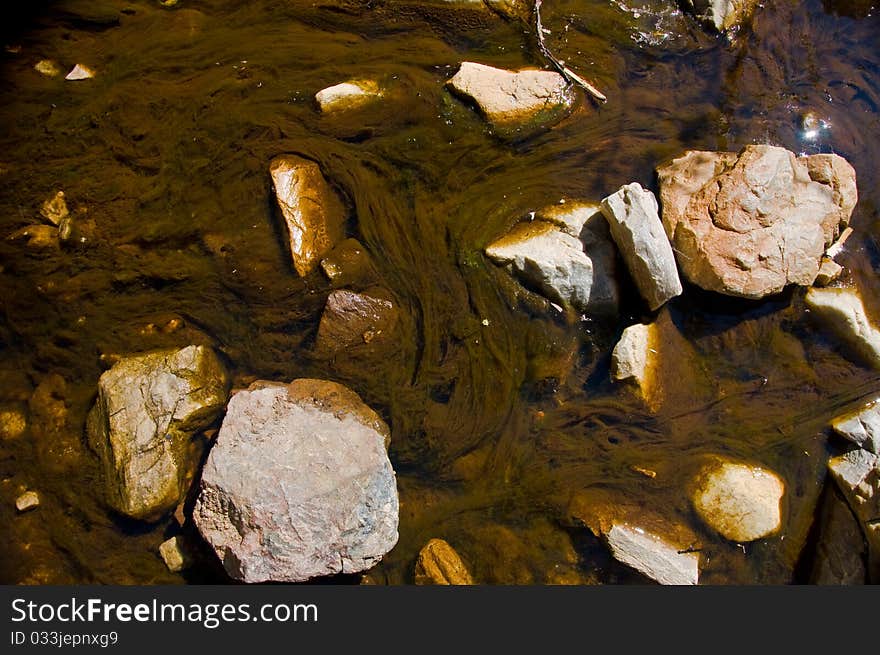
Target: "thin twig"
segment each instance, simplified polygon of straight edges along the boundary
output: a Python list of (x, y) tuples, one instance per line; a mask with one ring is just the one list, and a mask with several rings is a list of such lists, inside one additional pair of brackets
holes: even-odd
[(607, 97), (593, 85), (567, 67), (551, 53), (545, 42), (543, 26), (540, 11), (542, 0), (535, 0), (534, 9), (536, 20), (536, 28), (538, 45), (542, 53), (569, 82), (577, 85), (583, 88), (595, 98), (603, 103), (607, 101)]

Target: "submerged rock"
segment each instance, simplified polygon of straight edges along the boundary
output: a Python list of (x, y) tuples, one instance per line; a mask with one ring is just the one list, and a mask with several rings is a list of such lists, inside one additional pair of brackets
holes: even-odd
[(51, 60), (40, 60), (34, 67), (35, 70), (46, 77), (56, 77), (61, 74), (61, 70), (55, 62)]
[(866, 580), (866, 548), (863, 534), (858, 521), (844, 499), (830, 488), (827, 495), (819, 519), (820, 530), (813, 563), (810, 583), (820, 585), (845, 585), (864, 584)]
[(25, 416), (20, 410), (9, 408), (0, 410), (0, 440), (11, 440), (16, 439), (23, 435), (27, 427), (27, 421)]
[(377, 281), (378, 277), (370, 255), (364, 246), (357, 239), (349, 238), (338, 243), (330, 253), (320, 261), (321, 269), (335, 288), (347, 286), (367, 286)]
[(759, 4), (759, 0), (680, 0), (683, 6), (706, 25), (715, 29), (720, 32), (729, 30), (739, 27), (751, 18)]
[(683, 274), (693, 283), (707, 290), (735, 296), (755, 299), (779, 292), (788, 284), (811, 285), (817, 277), (823, 253), (848, 221), (857, 200), (855, 172), (844, 159), (836, 155), (818, 155), (796, 158), (794, 154), (782, 148), (764, 145), (749, 145), (738, 154), (690, 151), (657, 169), (665, 230), (675, 249)]
[(660, 537), (642, 529), (624, 524), (616, 524), (606, 533), (606, 541), (615, 559), (637, 570), (648, 577), (663, 585), (697, 585), (699, 577), (699, 557), (697, 553), (682, 552), (679, 547), (667, 542)]
[(340, 200), (323, 176), (317, 163), (295, 155), (281, 155), (272, 160), (269, 167), (278, 205), (287, 229), (291, 256), (295, 270), (301, 277), (309, 274), (344, 235), (344, 210)]
[(819, 269), (814, 284), (821, 287), (827, 286), (838, 279), (843, 272), (843, 268), (832, 259), (826, 256), (822, 258)]
[(8, 236), (8, 240), (26, 239), (28, 247), (40, 249), (59, 248), (59, 233), (56, 227), (48, 225), (33, 224), (17, 230)]
[(394, 330), (398, 319), (398, 310), (387, 291), (383, 289), (374, 289), (367, 293), (356, 293), (345, 289), (332, 292), (328, 297), (319, 325), (316, 341), (316, 350), (323, 354), (330, 355), (354, 346), (371, 343), (375, 340), (386, 340)]
[(54, 226), (59, 226), (63, 220), (69, 216), (69, 212), (66, 204), (64, 192), (59, 190), (53, 196), (42, 203), (40, 210), (41, 216)]
[(875, 369), (880, 369), (880, 331), (868, 319), (862, 300), (855, 290), (839, 288), (810, 288), (805, 297), (806, 305), (817, 317), (828, 325), (842, 340)]
[(772, 535), (781, 527), (781, 501), (785, 491), (784, 483), (777, 475), (768, 469), (717, 458), (702, 469), (693, 483), (690, 498), (697, 513), (704, 522), (727, 539), (739, 543), (744, 543)]
[(213, 547), (231, 577), (246, 582), (281, 581), (294, 582), (340, 573), (356, 573), (374, 566), (397, 543), (399, 506), (395, 475), (386, 452), (388, 427), (352, 390), (332, 382), (299, 378), (288, 385), (260, 381), (232, 396), (220, 432), (205, 464), (193, 520), (206, 541)]
[(38, 493), (31, 490), (23, 493), (17, 497), (15, 503), (17, 511), (20, 513), (26, 512), (37, 508), (40, 504), (40, 499)]
[(595, 204), (575, 202), (551, 206), (535, 214), (535, 220), (518, 223), (507, 235), (487, 246), (485, 253), (497, 264), (508, 267), (525, 284), (554, 302), (574, 308), (589, 315), (614, 313), (617, 309), (619, 293), (615, 274), (616, 252), (608, 234), (607, 224)]
[(501, 16), (510, 20), (519, 20), (530, 24), (532, 16), (534, 5), (530, 0), (483, 0), (489, 8)]
[(672, 298), (681, 294), (683, 289), (678, 274), (675, 258), (659, 217), (657, 201), (653, 194), (636, 183), (623, 186), (615, 193), (603, 199), (601, 205), (602, 211), (609, 224), (612, 236), (640, 293), (647, 302), (651, 310), (656, 310)]
[(880, 399), (876, 399), (867, 406), (859, 411), (836, 417), (832, 422), (832, 427), (837, 434), (874, 454), (880, 454)]
[(162, 543), (159, 547), (159, 553), (170, 572), (179, 572), (191, 565), (191, 558), (189, 553), (182, 540), (179, 536), (174, 536)]
[(375, 99), (380, 98), (382, 94), (377, 83), (371, 80), (352, 80), (326, 88), (316, 93), (315, 97), (320, 109), (324, 113), (349, 109), (361, 106)]
[(863, 449), (857, 449), (829, 460), (828, 467), (831, 475), (856, 518), (868, 544), (868, 569), (870, 582), (880, 581), (880, 524), (877, 520), (880, 515), (880, 456)]
[(510, 71), (472, 62), (462, 62), (459, 71), (446, 83), (454, 92), (474, 101), (482, 114), (496, 127), (507, 128), (518, 126), (548, 124), (562, 118), (572, 106), (576, 97), (573, 90), (564, 78), (556, 72), (536, 69), (526, 69)]
[(415, 585), (472, 585), (474, 582), (467, 568), (456, 551), (444, 540), (435, 538), (430, 540), (420, 551), (415, 568)]
[(88, 416), (88, 434), (90, 445), (99, 454), (104, 468), (107, 499), (111, 506), (122, 514), (140, 519), (153, 520), (174, 509), (186, 492), (200, 458), (200, 452), (192, 438), (196, 432), (210, 425), (222, 410), (228, 394), (229, 382), (224, 366), (211, 349), (203, 346), (189, 346), (179, 350), (166, 350), (122, 358), (100, 377), (97, 401)]
[(93, 78), (95, 76), (95, 72), (90, 68), (81, 64), (76, 64), (72, 70), (66, 75), (65, 79), (71, 81), (79, 81)]
[(611, 370), (611, 378), (616, 382), (627, 382), (635, 384), (647, 401), (653, 398), (655, 389), (655, 368), (657, 349), (657, 340), (656, 325), (652, 324), (647, 325), (639, 323), (626, 328), (612, 351)]

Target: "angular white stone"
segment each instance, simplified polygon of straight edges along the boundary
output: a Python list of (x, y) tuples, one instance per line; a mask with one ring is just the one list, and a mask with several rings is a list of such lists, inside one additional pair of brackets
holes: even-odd
[(836, 433), (874, 454), (880, 454), (880, 399), (876, 399), (866, 407), (859, 411), (837, 417), (832, 422), (832, 427)]
[(646, 391), (650, 385), (650, 362), (655, 341), (654, 334), (655, 326), (638, 323), (627, 327), (622, 334), (612, 353), (611, 376), (614, 381), (633, 381), (642, 391)]
[(672, 248), (659, 218), (657, 201), (653, 193), (644, 189), (636, 182), (622, 187), (615, 193), (602, 200), (601, 207), (604, 215), (608, 221), (612, 235), (636, 285), (651, 310), (656, 310), (670, 299), (681, 294), (682, 288)]
[(697, 553), (680, 553), (679, 548), (667, 542), (660, 537), (639, 528), (623, 524), (614, 524), (606, 535), (606, 540), (615, 559), (630, 566), (650, 578), (664, 585), (697, 585), (699, 577), (699, 557)]
[(76, 64), (67, 75), (64, 79), (71, 81), (77, 81), (94, 78), (95, 72), (90, 68), (81, 64)]
[(16, 509), (20, 512), (25, 512), (37, 508), (40, 503), (39, 495), (34, 491), (27, 491), (16, 498)]
[(873, 368), (880, 368), (880, 331), (868, 319), (862, 300), (855, 290), (838, 288), (814, 288), (809, 289), (805, 297), (806, 306), (829, 325), (833, 331), (863, 357)]

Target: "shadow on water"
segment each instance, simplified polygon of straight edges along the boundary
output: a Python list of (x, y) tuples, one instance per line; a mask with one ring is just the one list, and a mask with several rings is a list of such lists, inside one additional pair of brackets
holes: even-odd
[[(181, 576), (166, 571), (157, 545), (180, 529), (172, 518), (152, 525), (123, 525), (104, 507), (97, 461), (84, 445), (84, 424), (105, 356), (191, 343), (211, 344), (226, 356), (238, 386), (259, 378), (326, 377), (350, 385), (389, 422), (401, 498), (401, 542), (369, 576), (376, 582), (410, 583), (417, 550), (432, 536), (453, 542), (481, 581), (507, 583), (645, 582), (613, 561), (589, 531), (571, 522), (571, 497), (596, 490), (625, 505), (641, 506), (693, 527), (703, 548), (702, 579), (710, 583), (790, 582), (814, 517), (828, 455), (839, 446), (828, 436), (828, 419), (880, 391), (880, 381), (805, 318), (800, 290), (752, 304), (688, 290), (656, 314), (648, 313), (629, 288), (621, 315), (612, 321), (582, 321), (559, 314), (484, 258), (483, 248), (531, 212), (569, 197), (597, 201), (626, 182), (654, 185), (654, 166), (687, 148), (731, 149), (766, 141), (800, 152), (838, 152), (857, 168), (861, 196), (844, 265), (876, 317), (880, 299), (876, 284), (877, 150), (880, 51), (878, 19), (857, 2), (772, 3), (731, 40), (710, 35), (667, 3), (647, 0), (639, 13), (599, 0), (544, 3), (549, 46), (610, 97), (603, 107), (582, 99), (568, 118), (540, 133), (506, 141), (443, 86), (464, 59), (510, 68), (544, 65), (526, 27), (482, 10), (428, 2), (181, 2), (173, 11), (147, 0), (118, 3), (66, 1), (37, 3), (4, 27), (4, 51), (0, 56), (0, 231), (0, 404), (28, 412), (29, 429), (21, 439), (0, 442), (1, 581), (35, 583), (113, 583), (230, 582), (203, 547), (198, 566)], [(394, 345), (366, 344), (329, 358), (312, 349), (319, 318), (332, 285), (318, 272), (301, 279), (292, 270), (270, 194), (267, 166), (272, 157), (289, 151), (316, 161), (348, 207), (348, 235), (361, 241), (402, 314)], [(688, 505), (685, 488), (706, 456), (720, 453), (770, 466), (787, 481), (783, 534), (740, 549), (703, 528)], [(610, 351), (624, 327), (639, 320), (658, 321), (662, 399), (654, 409), (608, 379)], [(43, 248), (5, 237), (39, 220), (39, 205), (58, 189), (64, 189), (80, 239)], [(377, 78), (388, 91), (385, 101), (338, 117), (319, 114), (314, 92), (352, 77)], [(33, 65), (50, 58), (66, 71), (80, 61), (99, 71), (87, 84), (42, 76)], [(16, 516), (13, 499), (25, 486), (41, 490), (40, 510)], [(800, 125), (807, 110), (821, 115), (831, 128), (807, 140)], [(32, 400), (49, 379), (55, 385), (49, 409)]]

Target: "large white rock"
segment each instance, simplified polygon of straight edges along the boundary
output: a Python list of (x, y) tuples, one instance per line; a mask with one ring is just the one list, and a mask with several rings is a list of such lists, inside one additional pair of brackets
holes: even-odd
[(690, 494), (691, 501), (697, 513), (705, 523), (729, 540), (739, 543), (748, 542), (771, 535), (778, 530), (781, 524), (781, 501), (786, 488), (780, 477), (768, 469), (718, 458), (704, 467), (697, 476)]
[(605, 535), (606, 541), (615, 559), (637, 570), (648, 577), (663, 585), (697, 585), (699, 577), (699, 557), (697, 553), (687, 552), (682, 553), (680, 548), (645, 530), (624, 524), (615, 524)]
[(322, 257), (330, 252), (335, 244), (344, 237), (344, 210), (341, 201), (323, 176), (317, 163), (295, 155), (279, 155), (272, 160), (269, 167), (278, 205), (285, 223), (289, 240), (289, 246), (294, 268), (300, 276), (305, 276), (317, 267)]
[(99, 455), (103, 464), (107, 497), (110, 505), (123, 514), (140, 519), (155, 519), (174, 509), (188, 489), (201, 455), (198, 445), (191, 437), (216, 419), (227, 399), (229, 383), (225, 368), (213, 351), (205, 346), (189, 346), (179, 350), (165, 350), (121, 359), (100, 377), (96, 402), (89, 414), (87, 428), (90, 445)]
[(289, 385), (259, 382), (231, 397), (221, 429), (204, 467), (193, 519), (203, 537), (214, 549), (231, 577), (247, 582), (282, 581), (294, 582), (331, 574), (360, 572), (374, 566), (397, 543), (399, 506), (395, 475), (386, 452), (387, 426), (353, 391), (337, 383), (299, 378)]
[(472, 99), (483, 114), (492, 124), (502, 127), (532, 122), (545, 123), (561, 118), (574, 103), (575, 92), (560, 74), (552, 71), (533, 69), (510, 71), (472, 62), (463, 62), (459, 70), (446, 84), (459, 95)]
[(810, 288), (805, 297), (806, 306), (829, 326), (839, 337), (870, 364), (875, 368), (880, 368), (880, 331), (868, 319), (862, 300), (855, 290), (839, 288)]
[(832, 422), (832, 427), (836, 433), (863, 448), (874, 454), (880, 454), (880, 399), (876, 399), (861, 410), (837, 417)]
[(608, 221), (612, 236), (640, 293), (647, 302), (651, 310), (656, 310), (670, 299), (681, 294), (683, 289), (678, 274), (674, 254), (659, 217), (657, 201), (653, 193), (644, 189), (636, 182), (622, 187), (615, 193), (602, 200), (601, 204), (602, 212)]
[(534, 220), (517, 223), (510, 232), (487, 247), (485, 253), (497, 264), (507, 267), (526, 285), (552, 301), (590, 315), (615, 313), (619, 295), (615, 276), (616, 252), (608, 234), (607, 225), (596, 204), (577, 202), (568, 202), (561, 205), (554, 205), (537, 212)]

